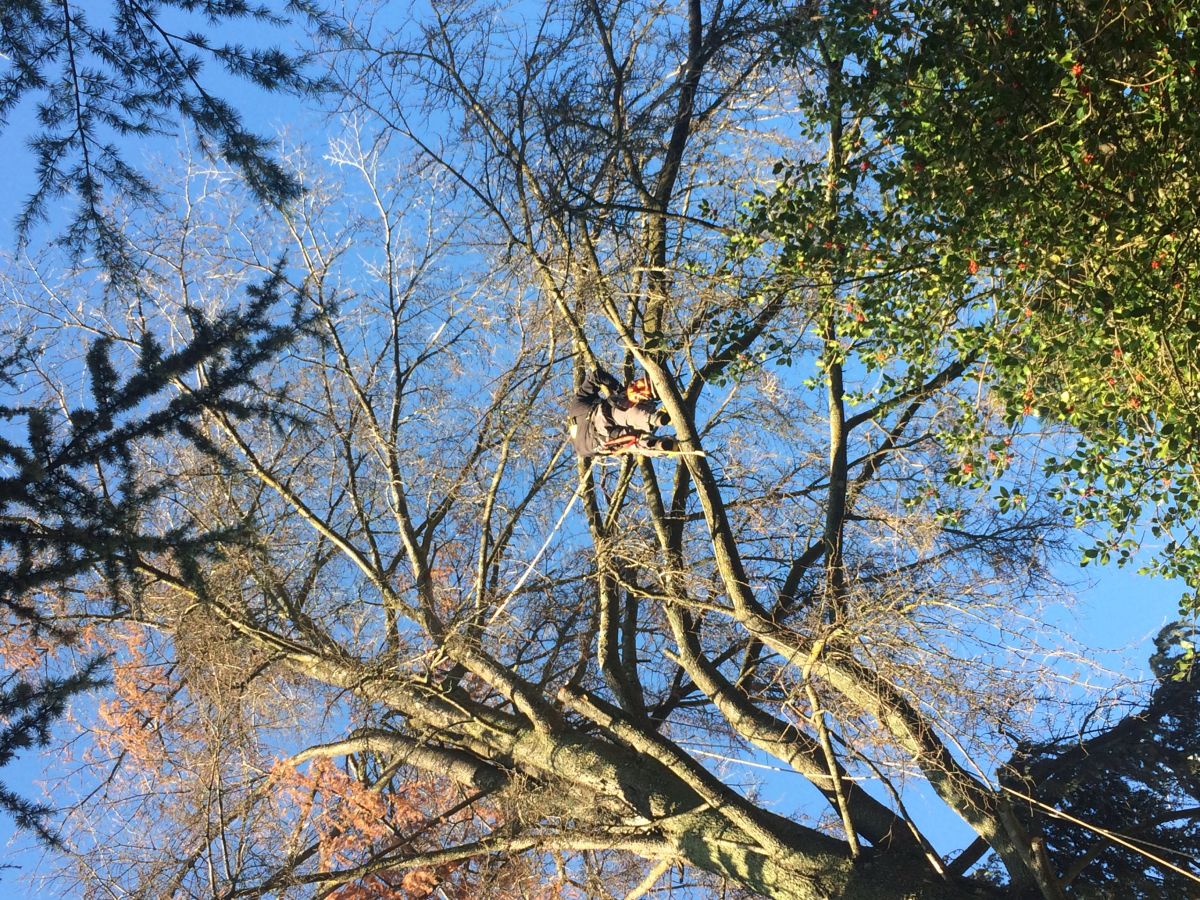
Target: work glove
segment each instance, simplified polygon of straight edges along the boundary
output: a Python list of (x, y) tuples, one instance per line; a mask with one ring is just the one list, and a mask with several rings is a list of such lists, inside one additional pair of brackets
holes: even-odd
[(602, 386), (611, 394), (617, 394), (622, 392), (622, 384), (606, 370), (601, 367), (597, 367), (592, 375), (597, 384)]

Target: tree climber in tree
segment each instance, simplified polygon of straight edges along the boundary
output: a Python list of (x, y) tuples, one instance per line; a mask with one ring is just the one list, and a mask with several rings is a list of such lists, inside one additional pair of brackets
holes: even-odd
[(586, 378), (568, 406), (569, 429), (574, 447), (583, 459), (598, 455), (634, 454), (651, 455), (675, 452), (678, 442), (672, 437), (657, 437), (653, 430), (670, 422), (666, 412), (657, 409), (650, 384), (646, 378), (639, 378), (624, 386), (603, 368), (597, 368)]

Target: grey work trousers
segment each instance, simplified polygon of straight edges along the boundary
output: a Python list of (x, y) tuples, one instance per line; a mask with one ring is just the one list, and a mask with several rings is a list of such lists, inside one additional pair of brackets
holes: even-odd
[(598, 406), (592, 413), (592, 421), (597, 433), (604, 442), (629, 430), (647, 434), (651, 433), (655, 426), (652, 420), (655, 410), (652, 403), (641, 403), (624, 409), (614, 405), (610, 406), (612, 421), (617, 429), (612, 428), (602, 406)]

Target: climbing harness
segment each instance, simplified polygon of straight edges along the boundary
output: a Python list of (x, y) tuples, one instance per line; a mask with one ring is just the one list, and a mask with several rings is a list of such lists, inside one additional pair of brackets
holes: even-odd
[(651, 443), (655, 438), (638, 433), (632, 433), (618, 436), (605, 442), (599, 456), (628, 456), (639, 455), (653, 458), (660, 457), (706, 456), (705, 451), (692, 451), (680, 449), (676, 440), (670, 438), (671, 449)]

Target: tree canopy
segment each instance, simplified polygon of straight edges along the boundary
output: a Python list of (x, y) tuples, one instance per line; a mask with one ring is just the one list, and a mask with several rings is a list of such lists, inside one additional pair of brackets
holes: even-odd
[[(204, 416), (217, 409), (238, 418), (278, 415), (265, 398), (246, 394), (264, 363), (275, 358), (296, 334), (298, 320), (272, 321), (282, 310), (278, 276), (259, 287), (250, 287), (250, 303), (212, 318), (191, 310), (189, 338), (169, 352), (150, 329), (122, 341), (137, 352), (124, 360), (133, 372), (123, 377), (113, 363), (114, 336), (95, 340), (85, 357), (90, 403), (60, 409), (61, 423), (34, 393), (21, 402), (0, 404), (0, 417), (7, 429), (0, 441), (0, 597), (9, 645), (25, 649), (0, 677), (0, 768), (10, 763), (23, 750), (49, 744), (51, 727), (74, 695), (103, 684), (104, 654), (93, 654), (63, 675), (38, 676), (39, 664), (59, 646), (76, 644), (76, 624), (60, 619), (56, 596), (77, 588), (89, 572), (100, 577), (113, 596), (139, 589), (139, 575), (127, 565), (130, 554), (168, 555), (187, 571), (200, 564), (199, 558), (239, 536), (237, 523), (207, 531), (185, 526), (159, 530), (147, 517), (167, 486), (139, 466), (137, 460), (152, 443), (181, 438), (221, 462), (223, 456), (197, 429)], [(50, 808), (26, 800), (0, 783), (0, 807), (54, 845), (58, 841), (44, 821)], [(36, 363), (28, 348), (17, 348), (0, 376), (18, 400)], [(204, 379), (187, 393), (176, 394), (176, 386), (200, 370)]]
[(301, 54), (220, 37), (223, 32), (258, 32), (300, 19), (317, 29), (327, 29), (331, 21), (307, 0), (289, 0), (281, 11), (245, 0), (118, 0), (110, 4), (16, 0), (0, 9), (0, 130), (12, 127), (15, 112), (23, 122), (35, 123), (28, 138), (36, 163), (36, 185), (16, 220), (18, 236), (24, 242), (34, 224), (47, 216), (50, 203), (69, 196), (77, 205), (66, 226), (64, 240), (74, 251), (95, 250), (115, 270), (137, 266), (111, 208), (118, 201), (144, 202), (154, 190), (138, 164), (131, 161), (130, 139), (175, 132), (185, 123), (204, 151), (236, 168), (259, 200), (279, 205), (297, 197), (299, 187), (293, 176), (272, 156), (273, 142), (247, 127), (235, 104), (225, 99), (204, 66), (217, 65), (237, 83), (249, 83), (267, 91), (308, 93), (317, 86)]
[[(1166, 423), (1183, 428), (1186, 378), (1140, 393), (1150, 368), (1185, 346), (1188, 280), (1159, 284), (1165, 246), (1192, 248), (1182, 166), (1164, 109), (1191, 87), (1126, 92), (1118, 80), (1189, 51), (1187, 16), (1132, 8), (1110, 22), (1068, 5), (814, 4), (793, 8), (762, 0), (659, 3), (582, 1), (506, 10), (485, 2), (435, 3), (402, 21), (368, 9), (343, 26), (328, 59), (343, 118), (326, 140), (285, 157), (298, 192), (280, 206), (192, 166), (171, 175), (182, 191), (125, 217), (123, 239), (146, 250), (135, 300), (102, 295), (88, 262), (50, 255), (8, 277), (11, 298), (47, 350), (34, 370), (46, 397), (72, 397), (71, 335), (101, 336), (87, 369), (94, 402), (47, 404), (11, 458), (25, 472), (38, 446), (102, 448), (126, 421), (156, 423), (130, 450), (84, 457), (30, 517), (69, 525), (75, 495), (116, 516), (133, 497), (141, 530), (96, 528), (112, 541), (27, 545), (81, 577), (41, 599), (48, 620), (77, 632), (71, 654), (111, 658), (111, 688), (74, 718), (78, 768), (54, 786), (62, 851), (42, 887), (153, 896), (638, 897), (680, 888), (699, 896), (996, 898), (1158, 896), (1196, 886), (1195, 684), (1178, 677), (1195, 630), (1183, 624), (1160, 635), (1153, 685), (1092, 691), (1089, 652), (1048, 624), (1078, 524), (1110, 520), (1118, 546), (1173, 471), (1157, 528), (1190, 522), (1178, 491), (1188, 456)], [(575, 460), (562, 426), (565, 403), (596, 364), (649, 378), (687, 454), (667, 459)], [(193, 372), (191, 349), (258, 279), (261, 297), (300, 296), (307, 326), (286, 355), (266, 318)], [(3, 648), (12, 661), (57, 659), (10, 607)], [(1153, 161), (1133, 172), (1101, 145), (1133, 132)], [(1168, 327), (1132, 311), (1148, 296), (1181, 311)], [(220, 402), (206, 402), (226, 363), (237, 370)], [(1122, 178), (1161, 189), (1143, 205)], [(936, 799), (952, 827), (919, 811)]]
[[(19, 245), (25, 245), (36, 222), (49, 216), (53, 202), (68, 196), (77, 203), (60, 238), (75, 258), (94, 251), (124, 299), (139, 288), (142, 252), (122, 229), (117, 208), (153, 202), (155, 190), (131, 157), (133, 139), (176, 132), (181, 123), (190, 123), (202, 150), (236, 168), (259, 201), (279, 205), (300, 195), (298, 182), (272, 157), (273, 142), (248, 130), (235, 106), (223, 99), (203, 70), (207, 60), (219, 63), (228, 74), (269, 91), (311, 92), (319, 83), (308, 74), (304, 55), (214, 39), (213, 34), (235, 22), (278, 27), (298, 18), (321, 30), (331, 23), (311, 3), (291, 2), (283, 12), (245, 2), (117, 2), (101, 12), (96, 5), (19, 0), (0, 8), (0, 131), (26, 128), (36, 167), (36, 186), (14, 220)], [(49, 631), (65, 638), (72, 629), (57, 629), (39, 602), (41, 593), (99, 565), (112, 583), (119, 549), (135, 546), (191, 556), (221, 536), (176, 530), (162, 535), (144, 530), (139, 517), (159, 491), (136, 474), (133, 458), (140, 444), (174, 434), (198, 437), (194, 427), (203, 412), (217, 404), (237, 415), (263, 411), (258, 401), (237, 398), (258, 366), (279, 350), (296, 325), (272, 325), (280, 300), (277, 279), (252, 290), (249, 307), (210, 316), (190, 310), (191, 337), (170, 353), (151, 329), (141, 331), (134, 375), (123, 380), (109, 359), (113, 336), (96, 339), (85, 361), (93, 404), (65, 410), (66, 422), (57, 429), (43, 399), (18, 402), (42, 349), (26, 334), (5, 330), (0, 384), (15, 400), (0, 403), (5, 432), (0, 444), (0, 602), (14, 618), (16, 633)], [(92, 658), (76, 672), (31, 683), (22, 665), (5, 672), (1, 682), (4, 729), (0, 734), (0, 768), (21, 750), (49, 741), (49, 727), (73, 694), (99, 684), (100, 658)], [(19, 823), (52, 838), (41, 822), (47, 810), (0, 786), (0, 806), (16, 814)], [(162, 398), (174, 382), (199, 366), (209, 368), (207, 384), (187, 397)], [(102, 471), (100, 486), (80, 482), (80, 469)], [(200, 18), (209, 34), (197, 30), (188, 18)]]
[[(977, 342), (999, 399), (1015, 424), (1037, 416), (1071, 424), (1082, 439), (1047, 465), (1062, 476), (1065, 507), (1077, 523), (1098, 526), (1084, 560), (1135, 559), (1188, 585), (1185, 609), (1195, 608), (1196, 571), (1194, 447), (1197, 421), (1194, 344), (1200, 329), (1194, 296), (1198, 266), (1195, 161), (1198, 145), (1195, 10), (1185, 5), (1168, 9), (1149, 3), (1112, 7), (1092, 2), (989, 3), (829, 4), (820, 20), (799, 18), (786, 37), (784, 58), (800, 64), (837, 60), (846, 73), (831, 96), (861, 127), (861, 138), (852, 161), (877, 194), (859, 219), (838, 218), (836, 228), (858, 271), (887, 275), (855, 288), (865, 301), (887, 311), (890, 295), (959, 296), (988, 326)], [(775, 203), (782, 210), (794, 202), (786, 185)], [(881, 241), (889, 244), (883, 263), (871, 260)]]

